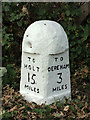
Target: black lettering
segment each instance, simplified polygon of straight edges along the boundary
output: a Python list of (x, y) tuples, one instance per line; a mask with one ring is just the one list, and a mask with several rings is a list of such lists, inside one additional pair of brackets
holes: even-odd
[(61, 90), (60, 85), (58, 88), (57, 86), (57, 91), (60, 91)]
[(61, 80), (56, 82), (58, 83), (60, 84), (62, 81), (62, 73), (57, 73), (57, 75), (59, 75), (59, 78)]
[(67, 84), (65, 84), (65, 89), (67, 89)]
[(58, 88), (60, 87), (57, 87), (57, 92), (59, 89)]
[(28, 82), (30, 82), (30, 73), (28, 73)]
[(33, 57), (33, 63), (35, 63), (35, 59)]
[(48, 72), (50, 72), (50, 67), (48, 67)]
[(30, 83), (33, 84), (35, 84), (35, 81), (33, 77), (37, 75), (33, 74), (31, 79), (34, 80)]
[(62, 89), (64, 89), (64, 85), (62, 85)]
[(57, 70), (59, 70), (59, 65), (57, 65)]
[(34, 66), (33, 67), (33, 71), (35, 71)]
[(28, 57), (29, 61), (31, 60), (31, 57)]
[(28, 88), (28, 85), (25, 84), (25, 88)]
[(30, 86), (25, 84), (25, 86), (23, 87), (27, 88), (27, 89), (32, 91), (35, 92), (39, 93), (39, 89), (38, 89), (34, 87), (34, 88)]
[(60, 65), (60, 69), (63, 69), (63, 65)]
[(55, 70), (66, 69), (70, 67), (69, 64), (63, 64), (65, 65), (60, 65), (48, 67), (48, 72), (54, 71)]
[(37, 89), (37, 93), (39, 93), (39, 89)]
[(24, 68), (27, 68), (27, 66), (28, 65), (24, 64)]
[(37, 72), (39, 72), (39, 67), (37, 67)]
[(34, 92), (36, 92), (36, 88), (34, 88)]
[(29, 85), (29, 90), (31, 90), (31, 87)]
[[(31, 78), (30, 73), (28, 73), (28, 82), (31, 82), (31, 84), (35, 84), (35, 81), (34, 76), (36, 76), (34, 73)], [(30, 77), (31, 79), (33, 81), (30, 81)]]
[(66, 65), (64, 65), (63, 69), (66, 69)]
[(59, 86), (59, 90), (61, 90), (61, 86)]
[(57, 66), (54, 66), (54, 70), (58, 69), (57, 68)]
[(66, 66), (66, 69), (68, 67), (69, 68), (70, 67), (68, 63)]
[(57, 61), (57, 59), (59, 58), (55, 58), (56, 63)]
[(51, 70), (54, 71), (53, 66), (51, 66)]
[(53, 88), (53, 91), (56, 91), (56, 88)]
[(32, 87), (31, 86), (31, 91), (33, 91)]
[(63, 57), (60, 57), (60, 61), (63, 61)]
[(28, 69), (31, 70), (31, 65), (30, 66), (29, 64)]

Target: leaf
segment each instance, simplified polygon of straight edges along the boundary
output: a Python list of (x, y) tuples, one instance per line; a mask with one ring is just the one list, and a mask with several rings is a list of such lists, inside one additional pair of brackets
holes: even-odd
[(78, 117), (80, 119), (82, 119), (86, 117), (88, 115), (84, 114), (86, 115), (79, 114)]
[(22, 106), (22, 107), (18, 109), (21, 110), (25, 108), (25, 106)]
[(22, 12), (28, 15), (29, 13), (28, 14), (28, 9), (24, 6), (23, 5)]
[(66, 111), (66, 113), (69, 109), (69, 105), (67, 105), (66, 107), (65, 105), (64, 111)]
[[(82, 101), (86, 101), (85, 100), (87, 96), (85, 95), (84, 94)], [(86, 85), (85, 82), (84, 84)]]
[(78, 99), (81, 100), (81, 96), (78, 96)]
[(11, 112), (17, 109), (17, 105), (15, 106), (8, 111)]
[(22, 22), (20, 21), (17, 22), (17, 23), (20, 28), (22, 26)]
[(83, 72), (88, 73), (89, 73), (88, 69), (86, 67), (82, 69)]
[(75, 102), (78, 103), (81, 101), (77, 99), (76, 98)]
[(5, 114), (6, 111), (4, 110), (1, 111), (0, 109), (0, 116), (4, 114)]
[(58, 113), (57, 111), (55, 114), (55, 111), (52, 115), (57, 118), (59, 118), (63, 116), (64, 116), (63, 112)]
[(3, 117), (8, 118), (12, 116), (12, 114), (7, 112), (7, 113), (4, 114)]
[(61, 13), (61, 16), (64, 20), (65, 18), (65, 14), (63, 13), (65, 12)]
[(87, 23), (90, 23), (90, 16), (87, 20)]
[(5, 6), (5, 8), (4, 8), (6, 12), (9, 12), (9, 8), (10, 10), (9, 6)]
[(68, 17), (70, 15), (70, 11), (68, 10), (65, 12)]
[(71, 105), (70, 107), (73, 112), (75, 110), (74, 105)]
[(83, 103), (82, 102), (77, 105), (81, 108), (83, 107)]
[(86, 101), (85, 103), (85, 108), (87, 108), (88, 107), (88, 103)]
[(29, 107), (33, 110), (35, 108), (35, 104), (31, 103), (30, 105), (29, 103)]

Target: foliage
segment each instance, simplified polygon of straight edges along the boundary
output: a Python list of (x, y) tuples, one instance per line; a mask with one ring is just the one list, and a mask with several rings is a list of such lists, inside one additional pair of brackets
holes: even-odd
[[(7, 66), (7, 69), (9, 64), (11, 65), (15, 64), (16, 65), (12, 67), (14, 68), (9, 68), (15, 73), (10, 72), (9, 78), (7, 81), (8, 84), (10, 84), (9, 79), (16, 79), (15, 76), (18, 76), (16, 75), (15, 74), (20, 71), (17, 71), (16, 73), (16, 68), (20, 68), (21, 62), (21, 50), (23, 35), (26, 29), (29, 25), (35, 21), (43, 19), (53, 20), (61, 24), (65, 30), (67, 34), (69, 40), (70, 52), (70, 60), (71, 72), (73, 72), (74, 73), (76, 69), (77, 69), (81, 66), (81, 62), (84, 61), (84, 65), (88, 66), (89, 62), (89, 51), (90, 53), (89, 40), (88, 25), (90, 22), (90, 20), (89, 15), (83, 23), (79, 25), (77, 20), (80, 15), (82, 14), (79, 7), (78, 3), (54, 3), (53, 2), (49, 3), (25, 3), (21, 2), (21, 3), (16, 2), (12, 3), (10, 2), (4, 3), (6, 2), (2, 3), (2, 16), (3, 20), (2, 27), (2, 32), (3, 38), (2, 36), (3, 55), (3, 66)], [(14, 82), (14, 81), (12, 82), (13, 84)], [(10, 76), (12, 76), (13, 74), (13, 77)]]
[(79, 86), (78, 83), (73, 78), (72, 81), (72, 101), (66, 100), (65, 98), (63, 102), (61, 101), (60, 100), (49, 105), (41, 104), (43, 105), (37, 105), (37, 104), (33, 102), (29, 103), (23, 99), (19, 92), (16, 92), (15, 89), (14, 89), (8, 85), (4, 87), (3, 88), (3, 95), (2, 100), (3, 104), (2, 113), (2, 120), (11, 120), (9, 119), (17, 120), (21, 120), (19, 119), (26, 120), (59, 120), (89, 120), (90, 116), (89, 108), (90, 104), (89, 95), (89, 89), (88, 91), (87, 87), (89, 84), (83, 81), (84, 82), (79, 82)]
[(6, 69), (7, 67), (7, 71), (2, 78), (4, 80), (2, 82), (3, 86), (7, 85), (8, 84), (14, 88), (14, 89), (18, 88), (19, 84), (19, 81), (15, 81), (18, 80), (18, 75), (12, 64), (8, 64), (10, 65), (7, 65)]

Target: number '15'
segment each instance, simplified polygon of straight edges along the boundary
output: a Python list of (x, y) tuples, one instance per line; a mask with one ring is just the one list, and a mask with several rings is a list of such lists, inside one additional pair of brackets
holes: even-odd
[(32, 83), (30, 84), (35, 84), (36, 83), (34, 78), (36, 75), (35, 74), (31, 75), (30, 74), (29, 72), (28, 74), (28, 82)]

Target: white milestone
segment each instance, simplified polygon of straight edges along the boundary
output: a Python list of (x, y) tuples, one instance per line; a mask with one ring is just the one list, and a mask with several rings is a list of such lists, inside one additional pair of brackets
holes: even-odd
[(23, 40), (22, 47), (22, 57), (21, 72), (20, 91), (20, 92), (28, 102), (34, 102), (38, 104), (40, 104), (44, 103), (47, 105), (52, 103), (58, 100), (62, 100), (65, 97), (70, 98), (71, 96), (70, 74), (69, 55), (69, 49), (67, 36), (64, 30), (60, 24), (56, 22), (47, 20), (41, 20), (33, 23), (26, 29)]

